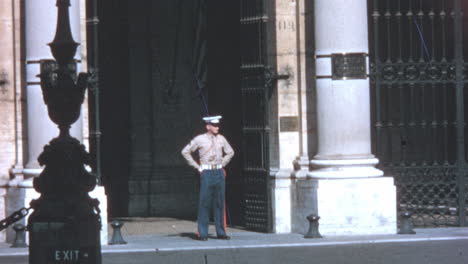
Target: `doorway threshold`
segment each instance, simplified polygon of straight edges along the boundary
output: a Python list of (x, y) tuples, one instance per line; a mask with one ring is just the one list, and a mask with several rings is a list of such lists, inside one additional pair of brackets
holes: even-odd
[[(163, 217), (120, 217), (109, 219), (108, 230), (110, 236), (113, 231), (110, 223), (114, 220), (122, 221), (123, 225), (120, 231), (124, 237), (138, 235), (170, 235), (193, 234), (197, 234), (197, 225), (195, 220), (191, 220)], [(248, 232), (242, 227), (235, 227), (227, 226), (227, 233), (238, 232)], [(214, 224), (210, 222), (209, 232), (214, 234), (215, 230)]]

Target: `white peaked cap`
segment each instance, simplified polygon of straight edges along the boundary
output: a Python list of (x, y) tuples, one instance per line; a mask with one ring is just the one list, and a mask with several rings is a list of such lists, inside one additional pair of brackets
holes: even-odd
[(219, 115), (217, 116), (211, 116), (203, 117), (203, 120), (208, 124), (217, 124), (219, 123), (221, 118), (223, 117)]

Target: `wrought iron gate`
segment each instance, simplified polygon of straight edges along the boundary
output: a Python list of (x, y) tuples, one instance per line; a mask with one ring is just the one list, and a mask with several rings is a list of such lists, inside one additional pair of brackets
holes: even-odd
[[(464, 61), (463, 38), (467, 36), (462, 27), (462, 0), (370, 0), (370, 47), (373, 102), (373, 147), (386, 174), (394, 177), (397, 188), (398, 210), (412, 212), (414, 226), (465, 226), (467, 221), (467, 180), (465, 112), (464, 101), (468, 94), (465, 90), (466, 63)], [(463, 10), (466, 15), (468, 10)]]
[(268, 19), (265, 0), (240, 0), (240, 48), (241, 66), (240, 75), (241, 81), (243, 141), (241, 150), (243, 158), (242, 165), (243, 183), (244, 189), (243, 198), (244, 216), (245, 226), (249, 229), (267, 232), (271, 230), (271, 213), (268, 188), (269, 170), (269, 138), (268, 115), (269, 111), (268, 102), (268, 84), (265, 77), (268, 71), (266, 51), (267, 45), (266, 32)]

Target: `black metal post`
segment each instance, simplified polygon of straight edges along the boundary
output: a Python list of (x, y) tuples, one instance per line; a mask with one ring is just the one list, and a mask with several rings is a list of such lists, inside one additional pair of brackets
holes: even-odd
[(121, 232), (121, 227), (122, 227), (124, 223), (120, 221), (115, 220), (111, 222), (111, 226), (113, 229), (113, 233), (111, 241), (109, 243), (110, 245), (127, 244), (127, 243), (123, 238)]
[(91, 92), (89, 95), (89, 102), (90, 114), (92, 114), (89, 119), (90, 135), (90, 151), (93, 160), (91, 166), (97, 178), (99, 186), (103, 184), (101, 170), (101, 140), (100, 117), (99, 77), (99, 57), (98, 50), (99, 40), (98, 35), (99, 29), (98, 6), (98, 0), (87, 0), (86, 4), (87, 8), (87, 42), (88, 68), (91, 75), (91, 79), (89, 83), (89, 89)]
[(321, 234), (319, 232), (319, 221), (320, 217), (316, 215), (312, 214), (306, 217), (309, 222), (309, 229), (307, 233), (304, 237), (305, 238), (322, 238)]
[(25, 241), (25, 235), (26, 227), (22, 224), (15, 224), (13, 227), (14, 232), (15, 230), (15, 239), (11, 247), (14, 248), (24, 248), (28, 246)]
[(454, 28), (455, 32), (454, 37), (454, 50), (456, 70), (455, 74), (456, 82), (456, 97), (457, 117), (456, 121), (457, 127), (457, 185), (459, 189), (458, 198), (459, 196), (459, 222), (460, 226), (465, 226), (466, 223), (465, 198), (466, 200), (465, 179), (466, 164), (465, 159), (465, 130), (464, 105), (464, 85), (465, 87), (463, 68), (463, 33), (461, 0), (454, 0)]
[(407, 211), (401, 213), (401, 226), (399, 232), (398, 230), (398, 234), (416, 234), (416, 233), (413, 229), (412, 217), (412, 213)]
[(83, 145), (76, 139), (70, 136), (69, 130), (71, 125), (79, 118), (89, 74), (81, 73), (76, 77), (76, 64), (73, 60), (78, 44), (73, 39), (70, 28), (68, 9), (70, 5), (70, 0), (57, 0), (58, 14), (56, 35), (53, 42), (49, 44), (55, 60), (42, 60), (40, 78), (44, 101), (47, 106), (50, 119), (59, 126), (60, 132), (59, 136), (53, 139), (44, 148), (38, 159), (40, 165), (45, 165), (41, 174), (33, 180), (34, 189), (41, 194), (40, 198), (32, 201), (31, 206), (34, 210), (28, 220), (28, 229), (30, 233), (29, 264), (58, 263), (86, 263), (101, 264), (100, 232), (101, 226), (98, 205), (99, 201), (90, 197), (88, 193), (96, 187), (96, 178), (85, 170), (84, 165), (89, 163), (90, 158)]

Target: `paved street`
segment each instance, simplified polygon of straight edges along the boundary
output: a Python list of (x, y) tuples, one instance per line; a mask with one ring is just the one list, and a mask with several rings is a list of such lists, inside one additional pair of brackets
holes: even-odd
[(201, 264), (205, 263), (244, 264), (299, 263), (312, 263), (341, 264), (345, 263), (356, 264), (393, 264), (397, 263), (426, 264), (430, 263), (439, 264), (447, 263), (454, 264), (468, 264), (468, 240), (453, 240), (455, 241), (410, 242), (373, 244), (373, 243), (345, 245), (312, 246), (272, 247), (213, 249), (206, 249), (183, 251), (155, 252), (116, 254), (104, 254), (104, 263), (138, 264), (143, 263), (179, 263), (188, 264), (193, 263)]
[[(104, 246), (102, 250), (104, 264), (177, 263), (187, 264), (194, 263), (200, 264), (213, 263), (233, 264), (294, 263), (326, 263), (393, 264), (397, 263), (426, 264), (437, 264), (441, 263), (460, 264), (468, 264), (468, 228), (439, 228), (437, 229), (416, 229), (417, 235), (392, 235), (370, 236), (336, 237), (327, 237), (320, 239), (306, 239), (297, 234), (286, 234), (280, 235), (231, 230), (232, 240), (226, 241), (217, 240), (213, 238), (205, 242), (197, 241), (192, 238), (194, 234), (190, 232), (164, 234), (130, 235), (124, 237), (129, 244), (124, 245)], [(27, 249), (10, 249), (6, 243), (0, 246), (0, 264), (20, 264), (27, 263)]]

